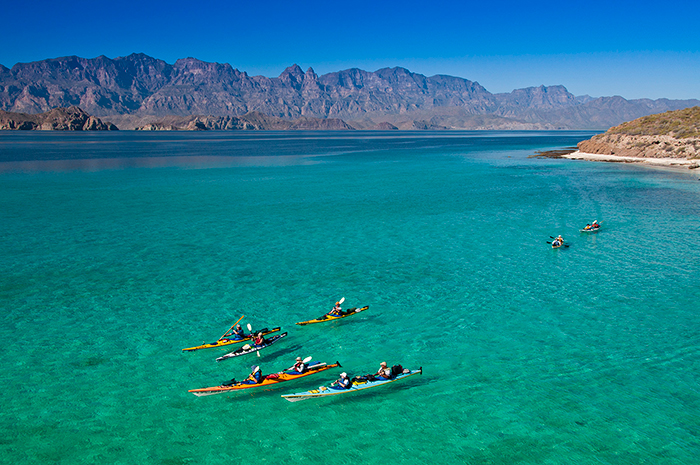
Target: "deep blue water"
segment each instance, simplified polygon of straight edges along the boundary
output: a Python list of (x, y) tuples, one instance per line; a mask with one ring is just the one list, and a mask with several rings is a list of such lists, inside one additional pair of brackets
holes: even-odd
[[(571, 146), (593, 134), (584, 132), (102, 133), (4, 133), (0, 133), (0, 319), (3, 407), (0, 419), (0, 461), (4, 463), (105, 463), (214, 464), (251, 459), (263, 463), (378, 463), (571, 464), (694, 464), (700, 454), (700, 256), (700, 184), (697, 173), (652, 170), (628, 165), (527, 158), (536, 151)], [(288, 403), (279, 396), (329, 383), (343, 370), (353, 375), (375, 371), (382, 360), (424, 370), (424, 375), (343, 398)], [(197, 398), (186, 391), (246, 376), (255, 363), (267, 374), (289, 367), (297, 355), (344, 366), (275, 389)], [(224, 350), (181, 352), (183, 348), (214, 340), (241, 316), (254, 327), (279, 326), (290, 335), (260, 354), (215, 363)], [(346, 307), (370, 305), (369, 311), (338, 322), (302, 327), (293, 323), (322, 315), (343, 295)], [(577, 230), (595, 218), (604, 225), (600, 232), (586, 236)], [(553, 251), (546, 242), (561, 233), (570, 247)]]

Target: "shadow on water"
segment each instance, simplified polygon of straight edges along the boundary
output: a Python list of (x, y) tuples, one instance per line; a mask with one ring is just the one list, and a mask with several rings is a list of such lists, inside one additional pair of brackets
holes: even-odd
[(279, 357), (285, 355), (293, 354), (293, 353), (298, 352), (304, 348), (298, 344), (293, 345), (293, 346), (275, 351), (276, 352), (270, 352), (266, 354), (265, 353), (261, 354), (261, 358), (266, 359), (271, 359)]

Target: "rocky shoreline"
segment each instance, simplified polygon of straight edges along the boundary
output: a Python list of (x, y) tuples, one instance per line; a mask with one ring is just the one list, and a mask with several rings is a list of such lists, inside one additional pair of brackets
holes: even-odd
[(700, 107), (690, 108), (646, 116), (611, 128), (606, 132), (595, 136), (590, 139), (578, 143), (576, 152), (565, 154), (563, 158), (593, 161), (637, 163), (649, 166), (672, 168), (695, 169), (700, 167)]
[(109, 122), (103, 122), (99, 118), (90, 115), (75, 105), (67, 108), (55, 108), (47, 112), (38, 114), (13, 113), (0, 110), (0, 130), (48, 130), (71, 131), (89, 131), (118, 130), (117, 126)]

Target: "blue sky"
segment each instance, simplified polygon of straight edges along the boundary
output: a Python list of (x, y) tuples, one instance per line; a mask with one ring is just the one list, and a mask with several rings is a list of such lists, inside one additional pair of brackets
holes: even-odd
[(391, 2), (267, 1), (144, 1), (100, 2), (79, 0), (60, 2), (39, 0), (34, 2), (6, 2), (2, 9), (5, 18), (1, 32), (0, 63), (10, 68), (16, 63), (73, 55), (89, 58), (104, 55), (111, 58), (141, 52), (169, 63), (184, 57), (229, 64), (252, 75), (276, 76), (294, 62), (304, 69), (311, 67), (319, 74), (355, 67), (371, 71), (385, 67), (401, 66), (425, 75), (447, 74), (476, 81), (494, 94), (528, 86), (564, 84), (575, 95), (607, 96), (620, 95), (626, 98), (700, 98), (700, 1), (671, 1), (664, 3), (616, 1), (519, 2), (509, 1), (475, 2), (448, 2), (437, 0)]

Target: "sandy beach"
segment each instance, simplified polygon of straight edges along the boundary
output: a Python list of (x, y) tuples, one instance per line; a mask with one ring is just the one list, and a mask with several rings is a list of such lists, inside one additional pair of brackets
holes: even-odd
[(684, 170), (698, 168), (700, 160), (695, 159), (673, 158), (669, 157), (665, 158), (653, 158), (631, 157), (600, 154), (594, 154), (577, 151), (561, 157), (564, 158), (579, 160), (607, 162), (628, 163), (633, 163), (651, 167), (680, 169)]

